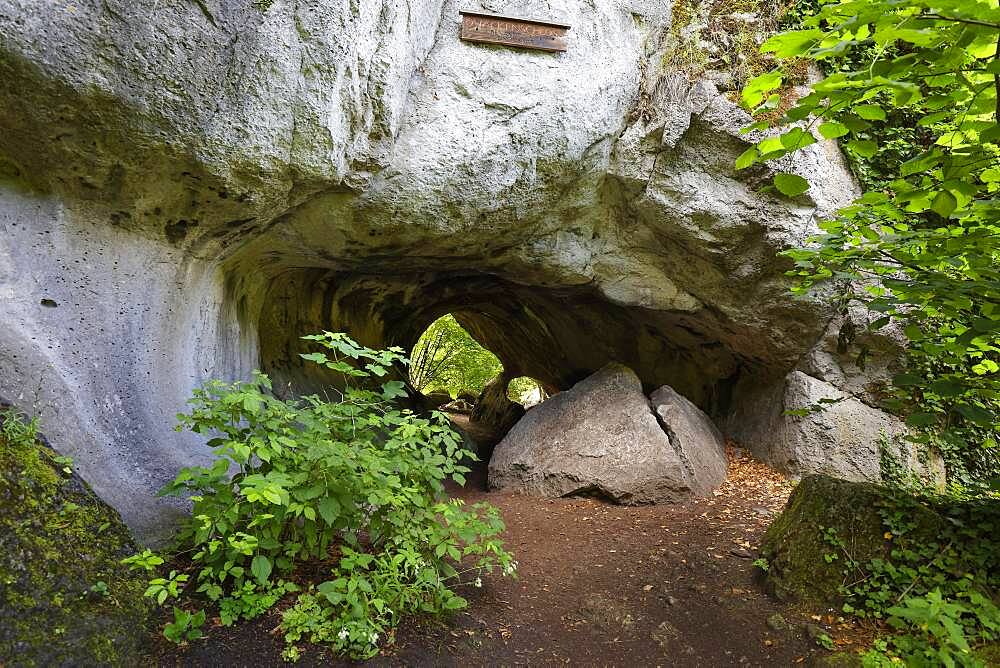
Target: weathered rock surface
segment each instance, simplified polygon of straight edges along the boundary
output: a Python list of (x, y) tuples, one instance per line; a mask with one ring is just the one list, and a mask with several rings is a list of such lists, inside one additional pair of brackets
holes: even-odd
[[(997, 541), (994, 526), (1000, 515), (995, 503), (985, 499), (959, 500), (942, 496), (925, 497), (866, 483), (845, 481), (822, 475), (811, 475), (802, 479), (790, 497), (786, 507), (767, 530), (759, 552), (770, 564), (765, 576), (768, 588), (781, 600), (804, 603), (819, 611), (839, 608), (843, 601), (844, 582), (857, 582), (862, 575), (871, 571), (870, 561), (877, 559), (903, 570), (908, 568), (933, 573), (949, 560), (956, 564), (948, 568), (958, 574), (965, 573), (989, 598), (997, 595), (987, 583), (986, 573), (995, 572), (997, 551), (991, 548)], [(917, 578), (912, 592), (921, 595), (933, 587)], [(842, 546), (836, 547), (826, 538), (829, 531)], [(977, 550), (962, 548), (962, 544), (977, 545)], [(829, 553), (838, 553), (837, 559), (824, 559)], [(940, 547), (928, 554), (927, 544)]]
[[(170, 509), (151, 495), (183, 465), (205, 461), (200, 441), (170, 430), (191, 389), (210, 377), (236, 378), (258, 366), (295, 392), (313, 389), (329, 380), (303, 365), (301, 335), (324, 329), (349, 331), (365, 345), (412, 345), (429, 322), (450, 311), (502, 360), (506, 370), (563, 390), (615, 359), (637, 370), (647, 390), (667, 383), (706, 411), (721, 413), (735, 381), (771, 382), (794, 369), (833, 317), (823, 303), (789, 300), (779, 252), (816, 232), (815, 219), (850, 201), (854, 186), (833, 142), (820, 142), (773, 168), (801, 174), (814, 185), (809, 194), (792, 200), (765, 189), (770, 165), (737, 172), (732, 163), (754, 137), (739, 133), (749, 118), (710, 82), (694, 82), (661, 68), (670, 15), (665, 3), (640, 0), (557, 0), (546, 5), (435, 0), (253, 3), (222, 0), (117, 0), (69, 5), (48, 1), (0, 0), (0, 355), (0, 393), (41, 414), (53, 441), (76, 459), (81, 472), (142, 536), (154, 537)], [(567, 53), (553, 54), (463, 43), (457, 39), (458, 8), (545, 15), (572, 24)]]
[(655, 392), (653, 406), (643, 394), (640, 380), (628, 367), (611, 363), (572, 388), (558, 394), (529, 411), (495, 448), (489, 467), (489, 487), (552, 497), (585, 494), (597, 495), (624, 504), (671, 502), (706, 494), (726, 480), (726, 461), (722, 439), (707, 417), (692, 404), (666, 386)]
[[(724, 438), (709, 417), (688, 400), (668, 386), (662, 386), (652, 393), (649, 398), (650, 404), (656, 418), (678, 455), (684, 460), (686, 469), (695, 472), (695, 477), (701, 478), (710, 483), (712, 489), (725, 480), (727, 473), (727, 461), (725, 454)], [(704, 491), (699, 489), (696, 493), (700, 495)]]
[(471, 421), (479, 423), (485, 428), (497, 434), (498, 438), (503, 436), (526, 412), (521, 405), (510, 400), (507, 393), (510, 378), (503, 373), (487, 383), (477, 400), (470, 416)]
[(888, 547), (878, 505), (883, 496), (883, 490), (873, 484), (848, 482), (823, 475), (811, 475), (804, 478), (792, 493), (784, 510), (769, 527), (761, 547), (761, 556), (768, 560), (767, 585), (771, 593), (783, 601), (805, 602), (818, 607), (838, 606), (843, 601), (839, 589), (844, 580), (843, 565), (839, 558), (831, 563), (823, 557), (834, 550), (824, 539), (823, 528), (830, 527), (835, 529), (838, 537), (851, 547), (851, 558), (860, 563), (885, 555)]
[(725, 430), (760, 459), (793, 474), (821, 473), (853, 481), (880, 481), (883, 456), (895, 457), (903, 467), (925, 476), (930, 484), (943, 483), (944, 470), (938, 458), (927, 454), (922, 462), (912, 445), (906, 444), (902, 437), (908, 432), (901, 420), (801, 371), (793, 371), (785, 379), (766, 386), (736, 387), (741, 400), (724, 425)]

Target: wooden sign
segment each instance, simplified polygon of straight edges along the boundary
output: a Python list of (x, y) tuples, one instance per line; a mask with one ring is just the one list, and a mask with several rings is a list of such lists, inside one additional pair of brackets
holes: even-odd
[(570, 25), (523, 18), (508, 17), (460, 10), (462, 21), (460, 39), (473, 42), (497, 44), (532, 49), (561, 52), (566, 50), (565, 37)]

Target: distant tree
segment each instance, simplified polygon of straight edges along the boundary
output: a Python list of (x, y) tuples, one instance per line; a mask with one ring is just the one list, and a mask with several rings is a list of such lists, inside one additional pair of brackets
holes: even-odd
[(410, 381), (413, 387), (424, 394), (437, 391), (444, 391), (450, 394), (453, 398), (463, 394), (478, 396), (488, 382), (504, 370), (498, 358), (478, 343), (462, 327), (450, 313), (431, 324), (418, 341), (413, 351), (410, 372)]

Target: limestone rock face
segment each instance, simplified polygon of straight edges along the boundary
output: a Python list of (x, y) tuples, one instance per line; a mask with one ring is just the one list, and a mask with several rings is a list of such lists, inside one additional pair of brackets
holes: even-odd
[[(77, 462), (80, 472), (141, 536), (155, 538), (172, 508), (151, 495), (183, 465), (206, 462), (202, 441), (171, 430), (192, 389), (211, 377), (238, 378), (259, 367), (287, 392), (313, 391), (330, 379), (303, 365), (301, 336), (321, 330), (348, 331), (367, 346), (413, 345), (427, 324), (449, 311), (502, 361), (509, 376), (531, 375), (546, 387), (564, 390), (614, 359), (635, 369), (647, 390), (668, 384), (704, 410), (719, 415), (734, 382), (769, 383), (792, 371), (826, 329), (833, 313), (819, 301), (791, 301), (778, 252), (816, 233), (816, 220), (853, 198), (854, 186), (834, 143), (820, 141), (780, 164), (736, 172), (733, 161), (756, 137), (739, 133), (750, 119), (709, 81), (693, 81), (662, 68), (670, 18), (667, 3), (638, 0), (556, 0), (543, 4), (420, 0), (232, 2), (228, 0), (109, 0), (68, 5), (47, 0), (0, 0), (0, 395), (41, 416), (48, 434)], [(571, 24), (567, 52), (555, 54), (465, 43), (457, 39), (460, 8), (542, 16)], [(773, 168), (800, 174), (813, 184), (809, 194), (791, 200), (764, 188)]]
[(529, 411), (497, 446), (489, 465), (489, 487), (551, 497), (590, 493), (624, 504), (671, 502), (706, 494), (726, 480), (726, 460), (722, 438), (704, 413), (666, 386), (655, 392), (652, 406), (642, 392), (641, 382), (634, 372), (619, 364), (609, 364), (572, 388), (558, 394)]
[(942, 484), (944, 472), (938, 457), (928, 456), (929, 461), (921, 461), (912, 447), (905, 444), (901, 438), (907, 433), (906, 425), (896, 417), (871, 406), (825, 382), (800, 371), (793, 371), (783, 380), (765, 387), (741, 388), (744, 396), (737, 410), (725, 421), (724, 428), (757, 457), (793, 474), (820, 473), (851, 481), (881, 481), (881, 460), (887, 453), (898, 460), (902, 467), (923, 475), (932, 484)]

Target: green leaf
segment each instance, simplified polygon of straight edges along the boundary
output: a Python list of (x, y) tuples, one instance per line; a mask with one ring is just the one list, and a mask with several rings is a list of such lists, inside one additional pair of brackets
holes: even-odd
[(833, 139), (849, 134), (849, 129), (841, 123), (833, 121), (829, 121), (820, 124), (818, 130), (823, 137), (827, 139)]
[(848, 127), (850, 131), (856, 133), (861, 132), (871, 127), (871, 124), (855, 116), (846, 116), (841, 118), (842, 123)]
[(956, 410), (964, 417), (976, 424), (985, 427), (991, 427), (995, 426), (994, 421), (994, 416), (993, 412), (985, 410), (976, 406), (965, 404), (956, 405)]
[(788, 31), (775, 35), (764, 42), (760, 49), (764, 53), (773, 53), (780, 58), (788, 58), (805, 53), (809, 47), (818, 42), (823, 36), (823, 32), (817, 29)]
[(954, 211), (957, 207), (957, 200), (950, 192), (943, 190), (937, 193), (932, 202), (931, 209), (943, 218), (948, 218)]
[(405, 383), (401, 381), (390, 381), (382, 384), (382, 395), (385, 399), (390, 400), (401, 397), (406, 397), (407, 393), (405, 389)]
[(930, 385), (930, 390), (939, 395), (947, 398), (959, 396), (962, 394), (964, 389), (962, 385), (949, 380), (942, 379), (934, 382)]
[(917, 386), (924, 383), (924, 378), (920, 375), (909, 373), (902, 373), (894, 376), (892, 380), (894, 385), (901, 387)]
[(325, 497), (317, 503), (317, 509), (320, 515), (328, 525), (333, 526), (340, 514), (341, 506), (337, 500), (331, 497)]
[(936, 423), (938, 419), (938, 415), (934, 413), (918, 412), (908, 416), (906, 420), (906, 424), (913, 427), (923, 427), (932, 425)]
[(847, 143), (847, 149), (852, 152), (862, 157), (868, 158), (872, 157), (876, 154), (878, 147), (874, 141), (866, 140), (852, 140)]
[(735, 163), (735, 167), (738, 171), (749, 167), (755, 164), (757, 158), (760, 154), (759, 150), (755, 147), (751, 147), (742, 153), (737, 159)]
[(789, 197), (794, 197), (802, 194), (808, 191), (809, 187), (808, 181), (800, 176), (793, 174), (781, 172), (775, 175), (773, 180), (776, 188), (783, 194)]
[(816, 143), (815, 136), (799, 127), (795, 127), (790, 130), (782, 134), (779, 138), (783, 148), (793, 151), (810, 145)]
[(852, 108), (853, 112), (865, 120), (886, 120), (886, 113), (879, 105), (859, 105)]
[(272, 570), (272, 565), (270, 559), (263, 555), (256, 555), (251, 562), (251, 572), (257, 581), (262, 585), (267, 582)]
[(741, 95), (744, 105), (749, 109), (757, 107), (764, 99), (766, 94), (780, 86), (784, 77), (779, 71), (766, 73), (754, 78), (745, 86)]
[(467, 600), (459, 596), (455, 596), (445, 601), (444, 608), (448, 610), (456, 610), (463, 609), (468, 606)]

